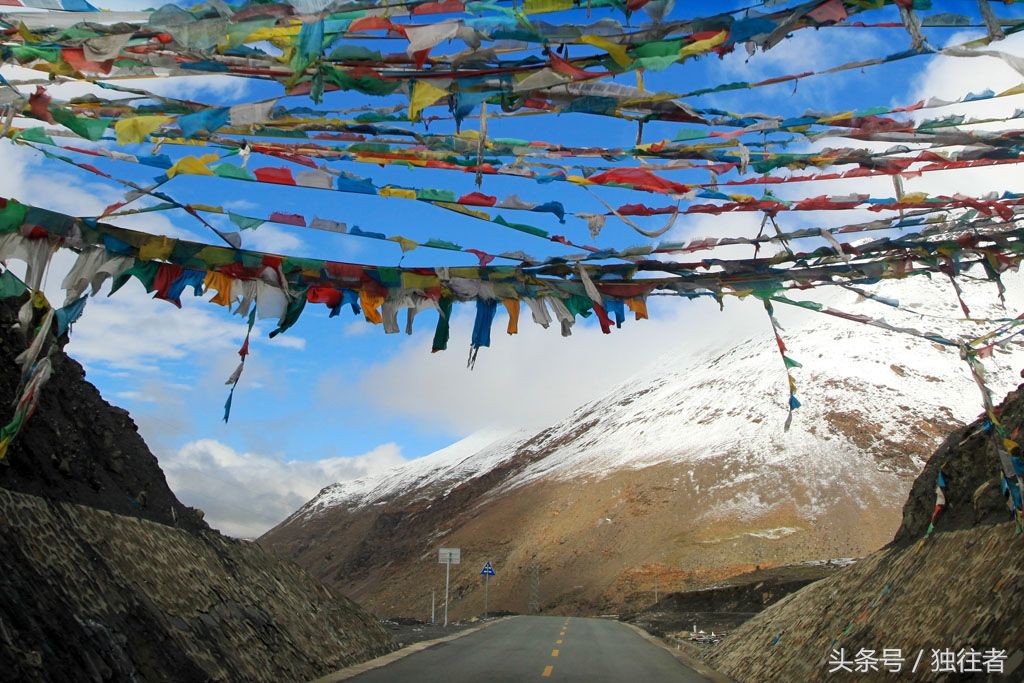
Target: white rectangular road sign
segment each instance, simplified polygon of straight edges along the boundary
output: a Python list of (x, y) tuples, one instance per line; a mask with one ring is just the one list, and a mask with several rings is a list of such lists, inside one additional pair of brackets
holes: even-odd
[(461, 549), (457, 548), (441, 548), (439, 551), (439, 563), (444, 564), (460, 564), (461, 558)]

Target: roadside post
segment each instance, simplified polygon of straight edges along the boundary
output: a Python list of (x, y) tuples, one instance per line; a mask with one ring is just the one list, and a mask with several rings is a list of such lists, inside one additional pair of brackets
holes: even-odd
[(482, 569), (481, 574), (484, 578), (485, 588), (485, 605), (484, 616), (486, 617), (489, 612), (488, 605), (488, 583), (490, 577), (495, 576), (495, 572), (490, 561), (487, 561)]
[(449, 583), (450, 581), (450, 566), (453, 564), (460, 564), (461, 560), (461, 550), (458, 548), (441, 548), (439, 551), (439, 562), (446, 565), (445, 597), (444, 602), (444, 626), (447, 627), (448, 623)]

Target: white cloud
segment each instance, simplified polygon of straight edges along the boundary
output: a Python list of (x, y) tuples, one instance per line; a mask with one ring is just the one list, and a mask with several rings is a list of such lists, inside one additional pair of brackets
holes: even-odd
[(297, 350), (305, 350), (307, 342), (305, 338), (295, 336), (279, 335), (273, 338), (267, 338), (265, 342), (268, 346), (276, 346), (281, 348)]
[(361, 336), (369, 333), (373, 331), (373, 328), (360, 318), (356, 318), (345, 323), (342, 332), (347, 337)]
[[(1002, 60), (994, 57), (976, 57), (970, 58), (939, 56), (931, 59), (913, 89), (908, 103), (933, 97), (945, 99), (958, 99), (970, 93), (990, 89), (997, 93), (1019, 84), (1023, 77)], [(974, 169), (933, 172), (905, 182), (907, 192), (925, 191), (931, 194), (952, 194), (957, 192), (972, 196), (979, 196), (991, 191), (1024, 191), (1024, 175), (1017, 164)], [(1010, 116), (1024, 105), (1024, 96), (1019, 95), (969, 103), (957, 104), (942, 108), (915, 112), (916, 120), (958, 114), (976, 118), (993, 118)], [(991, 49), (1005, 52), (1018, 56), (1024, 56), (1024, 35), (1018, 34), (991, 45)], [(965, 127), (969, 130), (996, 130), (1019, 127), (1018, 123), (997, 122)], [(950, 39), (948, 45), (960, 44), (980, 35), (971, 33), (960, 33)]]
[(392, 414), (404, 415), (436, 428), (440, 426), (464, 434), (490, 427), (505, 429), (544, 425), (560, 418), (580, 404), (597, 397), (666, 355), (681, 356), (716, 339), (738, 337), (767, 324), (762, 315), (752, 315), (749, 302), (730, 301), (722, 314), (714, 301), (689, 301), (657, 297), (650, 300), (650, 321), (634, 321), (630, 312), (622, 328), (604, 336), (596, 326), (577, 323), (570, 338), (561, 338), (557, 322), (546, 330), (533, 323), (525, 306), (520, 316), (518, 336), (510, 337), (504, 332), (508, 317), (502, 312), (496, 316), (492, 330), (492, 347), (480, 349), (474, 371), (467, 370), (466, 363), (473, 320), (472, 305), (457, 305), (447, 352), (430, 354), (434, 316), (424, 315), (417, 319), (418, 330), (390, 360), (370, 366), (356, 380), (356, 390), (338, 393), (339, 375), (328, 371), (320, 382), (321, 406), (328, 407), (354, 398)]
[[(711, 84), (742, 82), (751, 83), (813, 69), (822, 70), (868, 55), (882, 55), (892, 51), (892, 46), (868, 31), (857, 31), (856, 57), (851, 52), (835, 49), (842, 29), (802, 29), (768, 50), (748, 54), (742, 45), (720, 59), (709, 57), (700, 60), (700, 64), (706, 65), (706, 75)], [(709, 101), (732, 105), (738, 111), (750, 111), (752, 107), (778, 110), (777, 104), (784, 104), (788, 109), (797, 103), (816, 109), (826, 105), (823, 100), (843, 90), (849, 83), (862, 76), (859, 71), (848, 71), (835, 74), (810, 77), (799, 81), (789, 81), (760, 87), (753, 91), (715, 93)], [(815, 65), (805, 69), (803, 65)]]
[(268, 224), (265, 224), (254, 230), (246, 230), (243, 234), (243, 243), (246, 248), (273, 253), (296, 253), (304, 247), (304, 242), (291, 231)]
[(204, 509), (209, 524), (231, 535), (243, 537), (256, 537), (288, 516), (325, 486), (337, 482), (375, 475), (404, 462), (399, 447), (392, 443), (384, 444), (366, 453), (352, 457), (335, 457), (312, 461), (285, 460), (254, 453), (241, 453), (211, 438), (189, 442), (172, 455), (161, 457), (160, 461), (172, 488), (184, 503)]
[[(249, 94), (249, 83), (246, 78), (228, 75), (195, 74), (197, 75), (140, 78), (131, 81), (129, 87), (146, 90), (155, 94), (185, 100), (207, 100), (211, 103), (235, 103), (243, 101)], [(116, 100), (136, 96), (129, 93), (123, 93), (101, 87), (85, 81), (66, 81), (44, 85), (48, 94), (58, 100), (67, 100), (89, 94), (105, 99)], [(11, 82), (47, 79), (50, 74), (13, 64), (5, 64), (0, 69), (0, 73)], [(32, 92), (36, 86), (18, 86), (22, 92)]]
[(114, 397), (125, 401), (134, 402), (138, 401), (149, 402), (153, 401), (155, 398), (138, 391), (124, 391), (120, 392), (114, 392)]
[(158, 78), (146, 78), (133, 81), (133, 86), (159, 95), (188, 100), (209, 100), (211, 104), (235, 103), (243, 101), (249, 92), (249, 81), (245, 78), (236, 76), (199, 74), (191, 76), (177, 76)]
[(166, 360), (198, 360), (214, 353), (237, 349), (244, 337), (245, 327), (243, 323), (224, 320), (215, 314), (212, 306), (185, 306), (180, 310), (174, 309), (171, 303), (152, 299), (135, 280), (131, 280), (111, 298), (95, 297), (88, 302), (85, 313), (75, 327), (68, 350), (75, 357), (91, 364), (102, 363), (112, 368), (141, 369)]
[[(958, 99), (969, 93), (990, 89), (998, 93), (1021, 83), (1021, 75), (1001, 59), (994, 57), (956, 57), (939, 55), (930, 59), (911, 91), (905, 103), (909, 103), (934, 97), (945, 99)], [(919, 119), (956, 112), (976, 116), (1009, 116), (1022, 105), (1020, 96), (954, 105), (948, 108), (918, 111), (913, 114)], [(1015, 34), (984, 49), (1006, 52), (1018, 56), (1024, 55), (1024, 34)], [(977, 32), (964, 32), (953, 35), (947, 42), (945, 47), (961, 44), (985, 34)], [(1006, 124), (995, 124), (995, 128), (1004, 128)]]

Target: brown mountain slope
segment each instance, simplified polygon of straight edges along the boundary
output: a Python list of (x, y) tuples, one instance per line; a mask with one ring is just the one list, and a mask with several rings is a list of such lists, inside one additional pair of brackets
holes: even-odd
[[(596, 613), (650, 600), (656, 577), (662, 589), (691, 587), (764, 566), (800, 561), (808, 557), (861, 556), (891, 537), (893, 526), (886, 518), (872, 519), (870, 509), (890, 510), (892, 503), (864, 489), (854, 502), (847, 491), (835, 491), (835, 504), (864, 504), (864, 514), (828, 521), (825, 528), (810, 529), (795, 507), (781, 505), (755, 517), (706, 525), (700, 512), (712, 506), (716, 493), (695, 493), (693, 481), (711, 482), (722, 475), (714, 461), (702, 468), (689, 464), (666, 464), (584, 480), (546, 481), (495, 496), (472, 495), (486, 486), (483, 481), (471, 480), (446, 496), (429, 501), (398, 501), (352, 512), (333, 511), (313, 519), (289, 545), (286, 528), (270, 533), (261, 543), (281, 542), (277, 551), (293, 553), (309, 570), (380, 613), (421, 617), (429, 611), (430, 589), (443, 589), (444, 568), (437, 564), (435, 546), (462, 547), (463, 565), (453, 568), (451, 613), (458, 618), (483, 612), (484, 595), (479, 571), (485, 561), (492, 560), (497, 573), (489, 588), (489, 607), (494, 610), (527, 611), (534, 553), (537, 557), (542, 610)], [(758, 475), (770, 479), (774, 474), (764, 469)]]
[[(662, 358), (647, 371), (583, 406), (545, 431), (449, 448), (375, 478), (331, 485), (259, 541), (310, 570), (313, 574), (383, 615), (424, 617), (429, 611), (431, 589), (443, 590), (444, 570), (436, 562), (438, 547), (461, 547), (465, 563), (453, 570), (451, 612), (457, 617), (481, 613), (485, 599), (479, 570), (488, 559), (498, 572), (490, 586), (490, 607), (525, 612), (537, 577), (539, 605), (547, 611), (597, 612), (630, 610), (650, 601), (656, 581), (662, 591), (691, 589), (763, 566), (864, 555), (886, 544), (897, 530), (908, 490), (929, 455), (949, 432), (978, 415), (980, 403), (975, 385), (955, 352), (923, 340), (846, 323), (816, 320), (813, 325), (788, 332), (789, 354), (805, 363), (797, 372), (802, 406), (785, 432), (786, 378), (773, 339), (750, 338), (696, 357)], [(976, 334), (978, 322), (957, 320), (956, 297), (943, 298), (927, 282), (897, 283), (900, 304), (939, 316)], [(1011, 344), (988, 361), (993, 382), (1016, 376), (1024, 359), (1021, 344)], [(851, 310), (879, 316), (877, 302), (847, 302)]]

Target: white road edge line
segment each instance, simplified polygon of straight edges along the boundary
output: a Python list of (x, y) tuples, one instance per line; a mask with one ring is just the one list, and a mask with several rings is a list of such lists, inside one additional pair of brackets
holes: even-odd
[(385, 666), (438, 644), (453, 641), (507, 620), (517, 618), (514, 616), (506, 616), (454, 634), (433, 640), (418, 642), (374, 659), (347, 667), (311, 681), (310, 683), (334, 683), (347, 680), (366, 672)]

